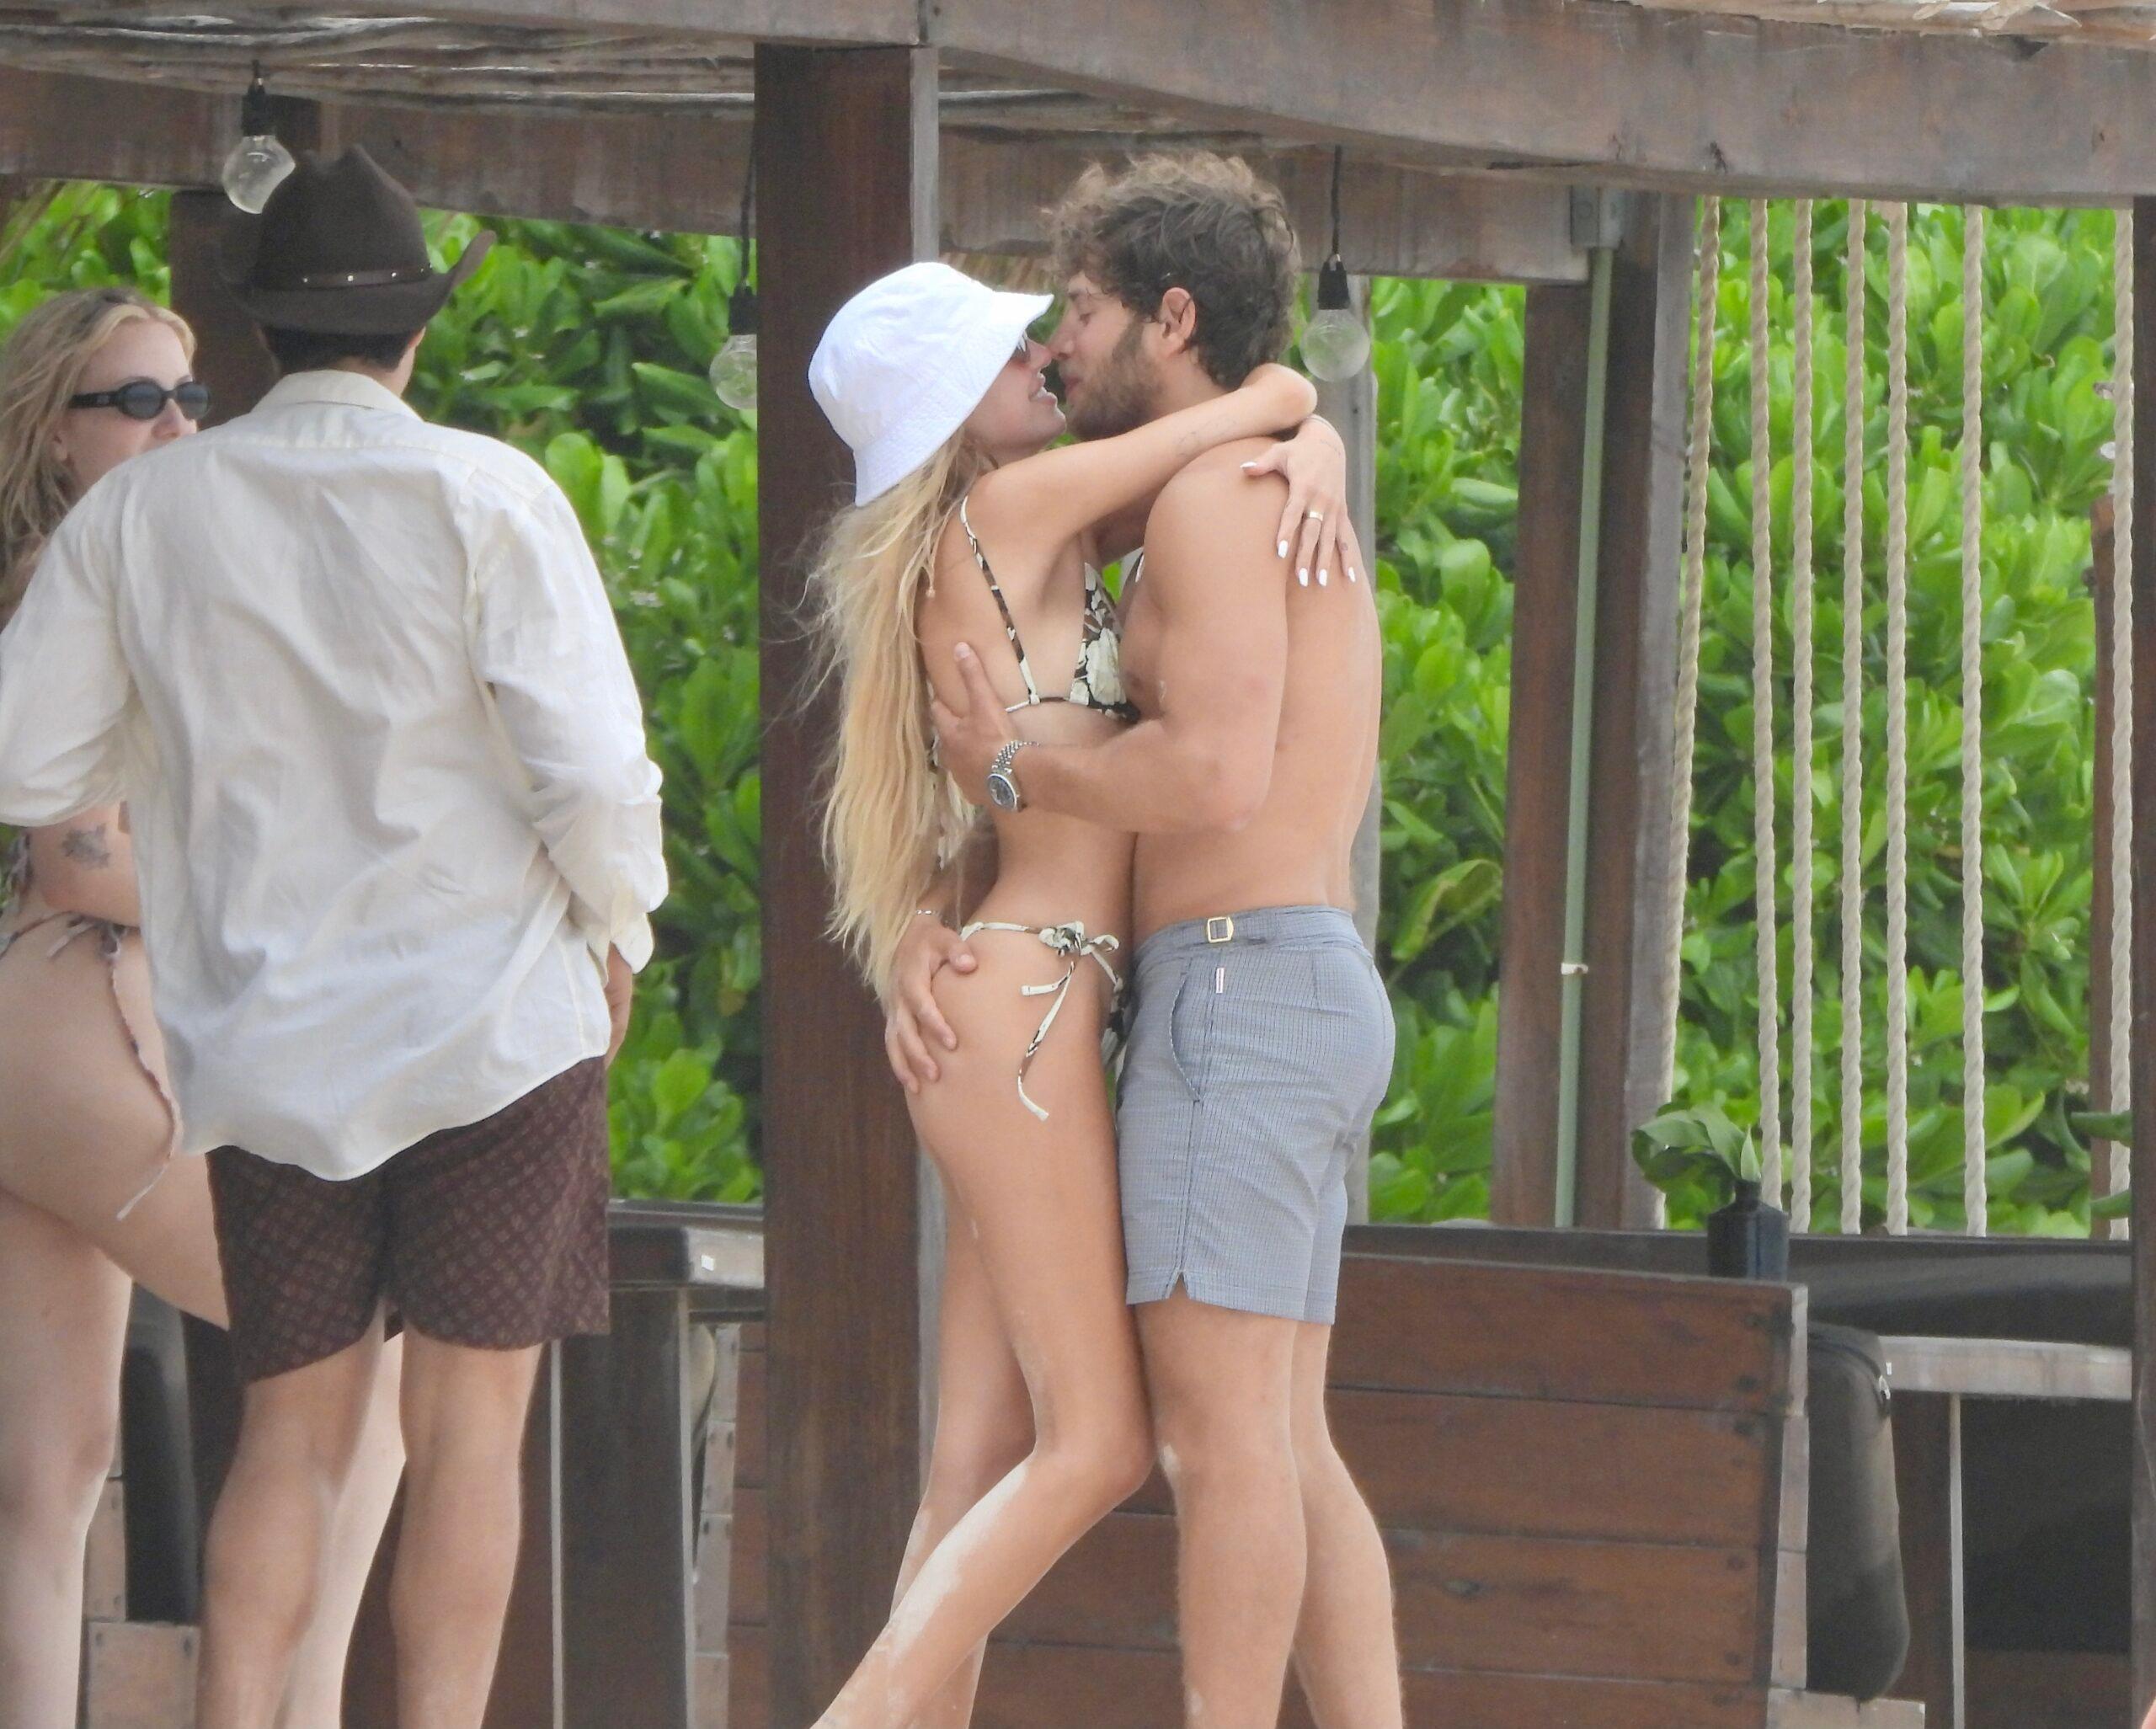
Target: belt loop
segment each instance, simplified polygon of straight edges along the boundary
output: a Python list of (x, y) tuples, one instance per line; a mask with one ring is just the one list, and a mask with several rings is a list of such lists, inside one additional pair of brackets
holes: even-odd
[(1217, 945), (1231, 942), (1235, 934), (1235, 925), (1232, 917), (1223, 915), (1208, 917), (1206, 923), (1206, 940), (1209, 944)]

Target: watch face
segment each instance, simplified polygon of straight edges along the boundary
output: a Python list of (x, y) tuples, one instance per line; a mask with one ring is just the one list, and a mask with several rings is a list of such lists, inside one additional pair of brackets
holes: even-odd
[(998, 808), (1008, 812), (1015, 812), (1018, 807), (1018, 795), (1015, 784), (1008, 776), (1000, 771), (991, 771), (987, 779), (987, 788), (991, 803)]

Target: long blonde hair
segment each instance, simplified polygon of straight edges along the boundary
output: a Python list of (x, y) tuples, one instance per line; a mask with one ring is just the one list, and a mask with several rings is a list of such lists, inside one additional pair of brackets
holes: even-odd
[(840, 510), (825, 531), (809, 578), (822, 671), (839, 680), (839, 718), (829, 762), (821, 841), (835, 890), (829, 932), (844, 944), (880, 997), (887, 992), (895, 949), (915, 915), (921, 887), (935, 867), (953, 856), (973, 820), (971, 808), (930, 756), (929, 685), (916, 632), (917, 603), (930, 589), (942, 536), (962, 496), (987, 462), (962, 432), (954, 434), (927, 462), (867, 505)]
[(55, 432), (93, 355), (123, 326), (138, 321), (161, 322), (174, 330), (190, 360), (195, 347), (193, 331), (179, 316), (129, 288), (109, 287), (63, 291), (42, 303), (22, 318), (0, 350), (0, 625), (4, 625), (19, 606), (43, 545), (75, 502), (77, 488), (55, 450)]

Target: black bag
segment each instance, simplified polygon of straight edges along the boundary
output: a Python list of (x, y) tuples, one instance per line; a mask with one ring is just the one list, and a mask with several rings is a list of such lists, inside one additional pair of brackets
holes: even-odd
[(1910, 1635), (1904, 1589), (1886, 1364), (1877, 1336), (1852, 1328), (1817, 1322), (1808, 1328), (1808, 1407), (1811, 1433), (1809, 1533), (1806, 1561), (1808, 1689), (1865, 1700), (1881, 1696), (1898, 1677), (1907, 1657)]

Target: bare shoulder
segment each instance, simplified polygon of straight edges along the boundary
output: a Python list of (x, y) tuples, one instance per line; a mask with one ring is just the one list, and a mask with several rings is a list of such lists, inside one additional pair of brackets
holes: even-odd
[(1172, 558), (1178, 545), (1191, 546), (1197, 536), (1209, 552), (1278, 562), (1273, 541), (1286, 495), (1286, 483), (1276, 475), (1250, 476), (1241, 466), (1270, 447), (1271, 440), (1251, 438), (1217, 447), (1195, 458), (1175, 476), (1160, 494), (1147, 521), (1146, 542), (1150, 556)]

